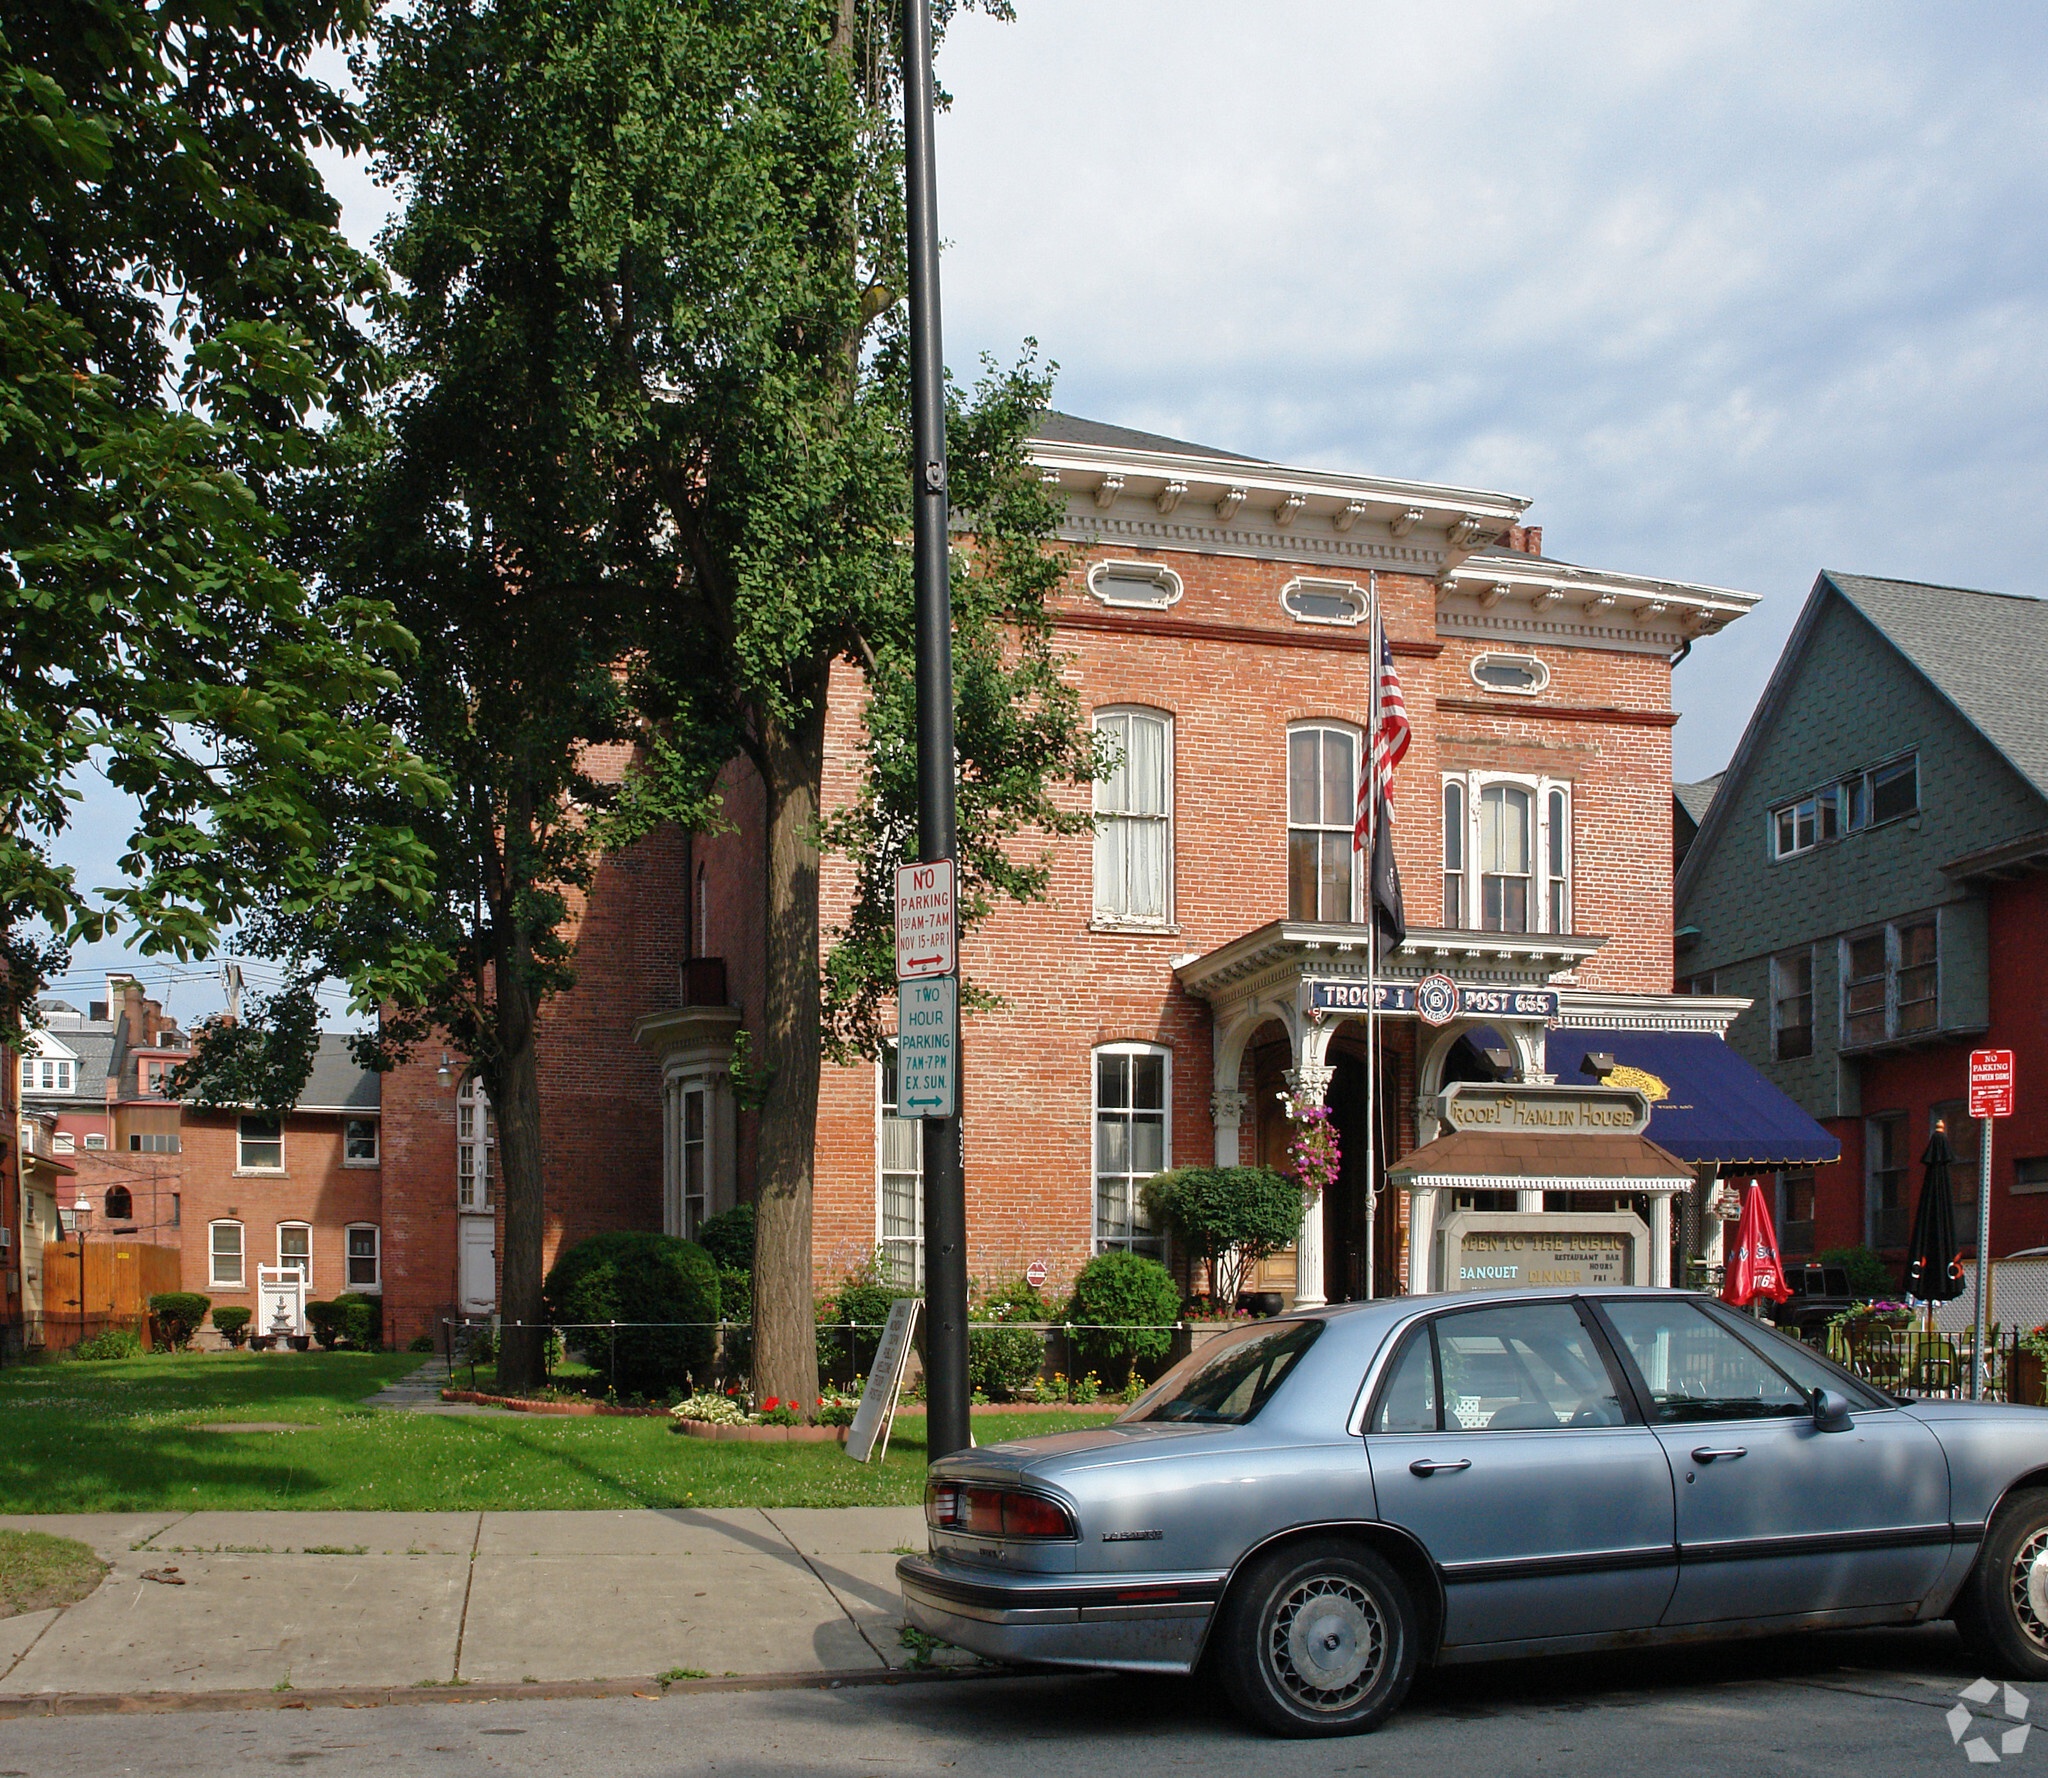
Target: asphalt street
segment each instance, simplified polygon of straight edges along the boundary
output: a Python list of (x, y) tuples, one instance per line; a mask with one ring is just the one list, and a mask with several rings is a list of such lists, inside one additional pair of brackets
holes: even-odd
[[(707, 1772), (762, 1778), (801, 1773), (843, 1778), (964, 1769), (985, 1778), (1124, 1778), (1133, 1770), (1219, 1769), (1217, 1762), (1281, 1758), (1290, 1777), (1396, 1770), (1438, 1777), (1628, 1773), (1733, 1778), (1749, 1773), (1922, 1774), (1969, 1769), (1964, 1743), (1977, 1736), (1994, 1752), (2015, 1726), (2006, 1712), (2015, 1703), (2036, 1715), (2036, 1699), (1997, 1695), (1956, 1735), (1945, 1715), (1977, 1675), (1946, 1626), (1451, 1670), (1423, 1678), (1404, 1710), (1376, 1735), (1280, 1746), (1239, 1723), (1221, 1698), (1195, 1681), (1108, 1675), (980, 1678), (601, 1699), (100, 1715), (0, 1721), (0, 1778), (216, 1778), (223, 1769), (351, 1774), (402, 1771), (410, 1778), (502, 1773), (628, 1778)], [(2008, 1769), (2040, 1768), (2048, 1751), (2032, 1734), (1996, 1763)], [(2040, 1688), (2037, 1713), (2048, 1720), (2048, 1687)]]

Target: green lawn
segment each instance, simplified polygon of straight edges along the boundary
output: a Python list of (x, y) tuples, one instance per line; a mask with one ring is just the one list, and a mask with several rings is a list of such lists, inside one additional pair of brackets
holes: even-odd
[[(899, 1418), (885, 1462), (856, 1465), (837, 1446), (716, 1443), (675, 1435), (665, 1418), (448, 1417), (370, 1409), (361, 1399), (422, 1362), (412, 1354), (309, 1353), (284, 1355), (243, 1353), (153, 1357), (107, 1363), (48, 1363), (0, 1372), (0, 1513), (283, 1508), (417, 1510), (914, 1504), (922, 1498), (926, 1453), (923, 1416)], [(1111, 1410), (1076, 1410), (1070, 1414), (976, 1415), (973, 1432), (980, 1443), (1101, 1423)], [(294, 1433), (215, 1433), (201, 1427), (218, 1421), (270, 1421), (305, 1427)]]

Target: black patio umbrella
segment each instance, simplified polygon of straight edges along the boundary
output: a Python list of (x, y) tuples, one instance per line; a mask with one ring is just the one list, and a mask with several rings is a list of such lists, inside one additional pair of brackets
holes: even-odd
[(1907, 1296), (1924, 1301), (1947, 1301), (1959, 1296), (1965, 1287), (1956, 1238), (1954, 1210), (1949, 1173), (1953, 1155), (1944, 1127), (1938, 1124), (1922, 1157), (1924, 1178), (1910, 1239), (1904, 1277)]

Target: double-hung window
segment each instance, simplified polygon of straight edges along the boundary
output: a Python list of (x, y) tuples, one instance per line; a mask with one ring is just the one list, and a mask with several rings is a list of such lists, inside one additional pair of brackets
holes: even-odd
[(310, 1285), (312, 1276), (311, 1257), (311, 1229), (305, 1223), (280, 1223), (277, 1230), (279, 1269), (296, 1269), (302, 1281)]
[(1111, 773), (1095, 785), (1094, 913), (1101, 921), (1165, 925), (1171, 920), (1171, 725), (1166, 716), (1142, 710), (1109, 710), (1096, 713), (1095, 727), (1113, 758)]
[(210, 1270), (209, 1282), (212, 1287), (241, 1289), (244, 1284), (243, 1225), (236, 1221), (215, 1221), (209, 1227)]
[(1356, 730), (1333, 724), (1299, 724), (1290, 729), (1288, 739), (1288, 847), (1289, 919), (1349, 924), (1359, 918), (1361, 872), (1356, 868), (1353, 837), (1357, 814), (1360, 738)]
[(1767, 821), (1771, 855), (1778, 859), (1795, 856), (1850, 833), (1915, 813), (1919, 809), (1917, 754), (1908, 754), (1856, 772), (1772, 808)]
[(344, 1164), (351, 1166), (369, 1166), (377, 1164), (379, 1157), (378, 1137), (379, 1127), (378, 1120), (371, 1118), (350, 1118), (344, 1120)]
[(242, 1116), (238, 1123), (238, 1169), (244, 1171), (282, 1171), (284, 1164), (281, 1126), (278, 1120), (252, 1116)]
[(23, 1091), (37, 1091), (70, 1093), (73, 1085), (73, 1062), (69, 1059), (25, 1056), (20, 1060), (20, 1086)]
[(350, 1225), (346, 1231), (346, 1284), (351, 1291), (381, 1291), (380, 1229), (375, 1225)]
[(900, 1115), (896, 1046), (885, 1045), (878, 1071), (878, 1228), (880, 1244), (898, 1283), (907, 1288), (923, 1287), (924, 1183), (922, 1161), (922, 1119)]
[(1978, 1121), (1968, 1116), (1966, 1099), (1956, 1099), (1934, 1103), (1929, 1112), (1927, 1131), (1930, 1140), (1937, 1123), (1944, 1124), (1951, 1151), (1951, 1200), (1957, 1215), (1957, 1229), (1967, 1243), (1974, 1240), (1979, 1182)]
[(1170, 1167), (1169, 1052), (1159, 1046), (1117, 1043), (1095, 1051), (1095, 1147), (1094, 1180), (1096, 1251), (1127, 1250), (1163, 1257), (1164, 1242), (1151, 1226), (1139, 1196), (1145, 1181)]
[(488, 1211), (492, 1204), (491, 1186), (495, 1143), (494, 1121), (487, 1095), (473, 1076), (464, 1080), (458, 1092), (456, 1115), (458, 1208), (463, 1211)]
[(1907, 1170), (1907, 1123), (1903, 1113), (1889, 1113), (1865, 1119), (1867, 1242), (1874, 1248), (1901, 1247), (1907, 1241), (1910, 1212)]
[(1512, 933), (1569, 932), (1573, 924), (1571, 786), (1543, 779), (1475, 772), (1447, 775), (1443, 781), (1443, 923), (1446, 928)]
[(686, 1239), (694, 1240), (707, 1215), (709, 1176), (709, 1091), (707, 1083), (684, 1083), (679, 1090), (677, 1141), (679, 1166), (680, 1234)]
[(1842, 1030), (1844, 1047), (1855, 1048), (1932, 1032), (1939, 1024), (1938, 923), (1933, 915), (1922, 915), (1842, 940)]
[(1771, 961), (1773, 1055), (1775, 1060), (1788, 1060), (1811, 1056), (1813, 1047), (1813, 953), (1809, 947), (1775, 956)]

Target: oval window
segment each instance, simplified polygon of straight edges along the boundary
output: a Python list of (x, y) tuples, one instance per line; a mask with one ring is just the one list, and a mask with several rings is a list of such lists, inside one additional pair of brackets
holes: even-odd
[(1301, 578), (1290, 582), (1281, 595), (1282, 606), (1296, 618), (1304, 622), (1353, 626), (1363, 621), (1368, 611), (1368, 600), (1363, 590), (1349, 582)]
[(1533, 656), (1517, 654), (1485, 654), (1474, 659), (1470, 668), (1471, 677), (1479, 685), (1490, 690), (1531, 696), (1541, 691), (1548, 685), (1549, 671), (1544, 662)]
[(1178, 601), (1182, 593), (1182, 581), (1172, 570), (1157, 564), (1112, 561), (1094, 564), (1089, 571), (1087, 584), (1092, 595), (1105, 604), (1114, 606), (1164, 608)]

